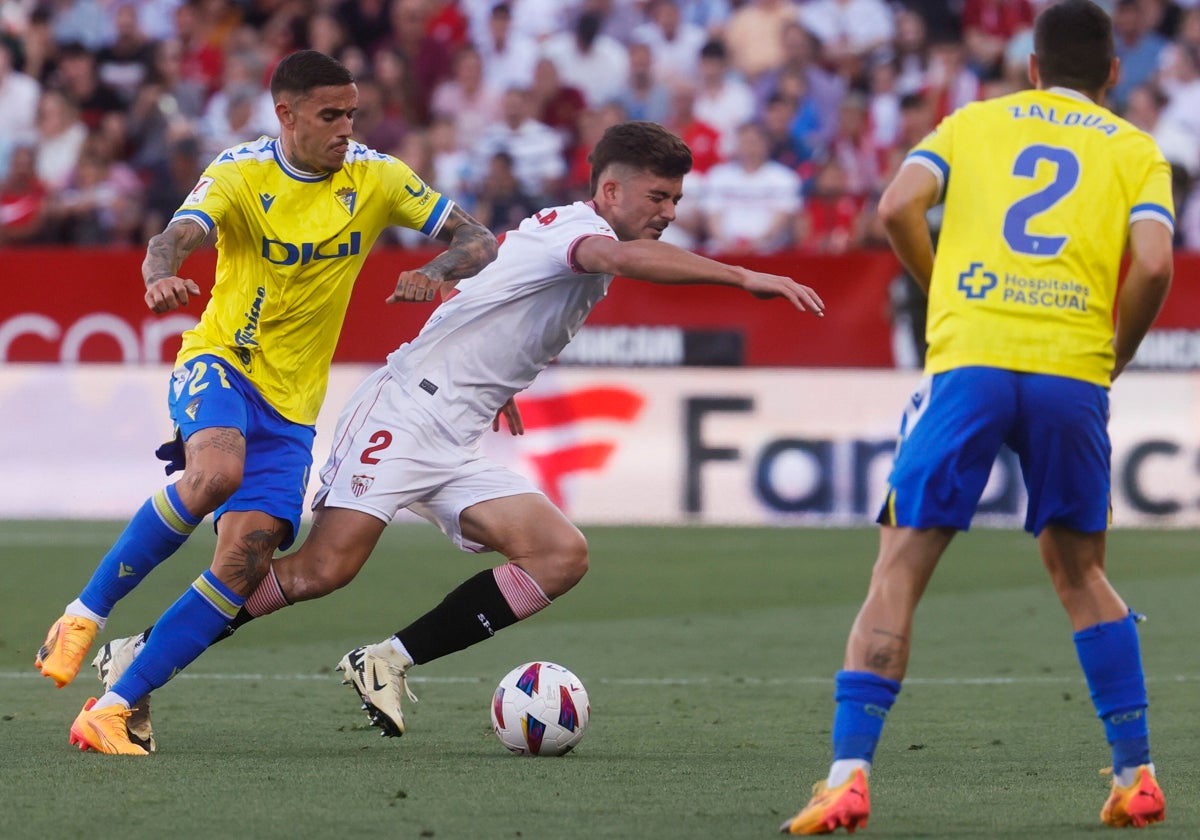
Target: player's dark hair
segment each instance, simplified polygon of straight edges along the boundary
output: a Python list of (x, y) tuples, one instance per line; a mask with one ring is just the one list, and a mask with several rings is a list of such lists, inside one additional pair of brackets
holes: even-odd
[(1046, 87), (1059, 86), (1089, 93), (1098, 93), (1106, 87), (1114, 54), (1114, 44), (1111, 18), (1098, 6), (1089, 0), (1063, 0), (1044, 9), (1036, 19), (1034, 33), (1034, 48), (1042, 85)]
[(682, 140), (657, 123), (646, 121), (628, 121), (611, 126), (607, 129), (588, 157), (591, 168), (590, 188), (594, 196), (602, 172), (611, 165), (626, 165), (636, 169), (648, 171), (656, 176), (672, 178), (681, 177), (691, 170), (693, 161), (690, 149)]
[(355, 80), (351, 71), (337, 60), (315, 50), (301, 50), (290, 54), (280, 61), (271, 76), (270, 89), (273, 99), (278, 101), (284, 93), (305, 95), (315, 88), (329, 86), (343, 86), (353, 84)]

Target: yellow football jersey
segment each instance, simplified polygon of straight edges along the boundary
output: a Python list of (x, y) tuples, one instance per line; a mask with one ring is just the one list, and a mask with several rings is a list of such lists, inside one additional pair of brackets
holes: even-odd
[(1111, 382), (1114, 305), (1121, 262), (1132, 222), (1152, 218), (1173, 229), (1174, 222), (1169, 167), (1151, 137), (1078, 93), (1061, 88), (1033, 90), (968, 105), (949, 116), (909, 154), (904, 163), (927, 166), (942, 184), (944, 215), (937, 246), (928, 304), (926, 373), (967, 366), (986, 366), (1071, 377), (1107, 386)]
[(327, 388), (329, 367), (347, 309), (352, 286), (374, 241), (387, 226), (402, 225), (435, 236), (453, 208), (450, 201), (427, 186), (405, 163), (352, 141), (341, 171), (317, 174), (300, 171), (284, 158), (278, 139), (264, 137), (226, 150), (210, 164), (171, 222), (188, 219), (218, 233), (215, 284), (198, 326), (184, 333), (177, 365), (204, 353), (221, 356), (253, 382), (265, 399), (286, 418), (302, 424), (314, 424)]

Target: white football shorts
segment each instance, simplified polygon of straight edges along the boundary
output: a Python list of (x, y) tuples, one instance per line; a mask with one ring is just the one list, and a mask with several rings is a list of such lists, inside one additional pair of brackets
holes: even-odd
[(398, 511), (406, 508), (434, 524), (460, 549), (476, 552), (492, 550), (462, 537), (459, 517), (464, 509), (483, 501), (541, 491), (525, 477), (484, 457), (477, 448), (459, 445), (434, 415), (417, 405), (384, 366), (367, 378), (355, 391), (338, 417), (331, 454), (319, 473), (322, 485), (313, 504), (358, 510), (390, 523)]

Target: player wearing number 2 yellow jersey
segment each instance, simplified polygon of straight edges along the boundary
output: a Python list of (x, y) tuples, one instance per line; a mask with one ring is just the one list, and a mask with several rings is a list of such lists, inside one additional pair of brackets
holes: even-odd
[[(968, 528), (1001, 445), (1018, 453), (1028, 498), (1026, 528), (1037, 537), (1044, 564), (1075, 631), (1074, 644), (1112, 751), (1113, 787), (1100, 815), (1105, 824), (1140, 826), (1163, 819), (1166, 809), (1150, 758), (1146, 691), (1134, 614), (1109, 584), (1103, 566), (1109, 513), (1110, 449), (1107, 430), (1109, 385), (1128, 363), (1164, 301), (1171, 280), (1173, 216), (1168, 168), (1152, 139), (1104, 108), (1105, 92), (1118, 78), (1110, 18), (1089, 0), (1061, 0), (1038, 15), (1029, 71), (1035, 90), (967, 106), (944, 120), (910, 155), (880, 201), (880, 213), (897, 256), (929, 294), (927, 375), (907, 406), (887, 497), (879, 517), (881, 542), (868, 593), (852, 629), (836, 684), (832, 767), (808, 806), (781, 828), (793, 834), (816, 834), (865, 825), (870, 813), (868, 779), (875, 748), (906, 671), (915, 606), (954, 533)], [(1028, 810), (1030, 835), (1050, 834), (1063, 818)], [(938, 201), (945, 205), (936, 255), (924, 214)], [(1118, 295), (1118, 274), (1126, 251), (1130, 266)]]
[(929, 293), (927, 374), (973, 365), (1066, 376), (1108, 386), (1113, 366), (1113, 308), (1119, 268), (1131, 224), (1141, 219), (1155, 221), (1169, 229), (1173, 224), (1170, 169), (1151, 137), (1075, 90), (1055, 86), (968, 105), (950, 116), (909, 154), (907, 162), (924, 166), (936, 179), (946, 207)]
[[(147, 306), (157, 313), (177, 309), (201, 293), (198, 284), (177, 275), (183, 260), (215, 230), (218, 255), (215, 286), (197, 327), (185, 333), (168, 399), (178, 436), (159, 453), (184, 475), (148, 500), (50, 632), (34, 664), (61, 687), (72, 680), (115, 603), (182, 544), (205, 516), (214, 512), (219, 534), (212, 567), (164, 614), (134, 667), (144, 685), (160, 685), (215, 638), (262, 577), (275, 550), (291, 544), (297, 532), (310, 465), (315, 421), (326, 389), (329, 366), (354, 282), (376, 237), (388, 225), (405, 225), (449, 243), (449, 249), (418, 270), (401, 274), (393, 300), (426, 299), (429, 283), (470, 277), (495, 257), (496, 241), (485, 228), (426, 185), (403, 163), (351, 141), (358, 92), (352, 76), (338, 61), (307, 49), (280, 61), (270, 81), (281, 133), (228, 149), (210, 164), (165, 231), (151, 239), (143, 266)], [(130, 723), (130, 706), (146, 693), (119, 682), (82, 712), (72, 728), (71, 742), (109, 752), (115, 738), (137, 753), (143, 748), (116, 733)], [(111, 664), (96, 657), (103, 677)]]

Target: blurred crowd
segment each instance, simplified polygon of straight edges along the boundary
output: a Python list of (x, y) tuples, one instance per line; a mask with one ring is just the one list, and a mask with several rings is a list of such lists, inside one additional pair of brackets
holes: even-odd
[[(662, 122), (690, 144), (697, 162), (668, 238), (683, 246), (728, 254), (792, 249), (820, 253), (883, 245), (875, 201), (908, 150), (944, 116), (966, 103), (1022, 89), (1032, 42), (1031, 26), (1042, 0), (338, 0), (0, 0), (0, 244), (139, 245), (162, 228), (206, 166), (223, 148), (279, 130), (267, 84), (276, 62), (294, 49), (313, 48), (341, 59), (359, 80), (356, 139), (400, 159), (499, 233), (547, 204), (588, 197), (588, 151), (607, 126), (627, 118)], [(1122, 75), (1109, 106), (1157, 139), (1175, 174), (1179, 248), (1200, 249), (1200, 0), (1100, 0), (1113, 16)], [(419, 234), (396, 230), (394, 244), (425, 245)]]

